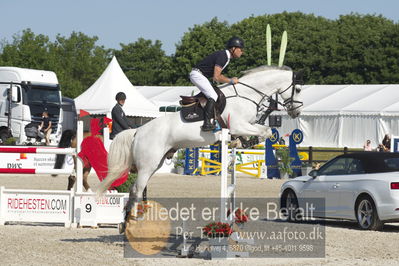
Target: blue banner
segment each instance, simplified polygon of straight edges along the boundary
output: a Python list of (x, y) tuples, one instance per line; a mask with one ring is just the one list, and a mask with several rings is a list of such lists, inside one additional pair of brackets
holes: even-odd
[(395, 137), (392, 138), (391, 142), (393, 142), (393, 152), (399, 152), (399, 138), (395, 136)]
[[(218, 144), (210, 145), (210, 150), (213, 151), (219, 151), (217, 152), (212, 152), (210, 155), (210, 160), (215, 160), (213, 161), (221, 162), (221, 146), (219, 142)], [(216, 173), (212, 173), (212, 175), (219, 175)], [(210, 165), (215, 165), (217, 164), (210, 163)]]
[(184, 175), (194, 175), (194, 172), (198, 167), (199, 148), (186, 148), (185, 153), (185, 160)]
[(267, 169), (267, 175), (268, 179), (276, 178), (280, 178), (280, 172), (278, 168), (278, 163), (275, 156), (275, 150), (273, 146), (271, 145), (276, 144), (279, 138), (279, 133), (276, 128), (272, 128), (272, 136), (270, 136), (267, 140), (266, 138), (265, 147), (265, 158)]
[(301, 166), (302, 168), (302, 163), (298, 155), (297, 149), (296, 145), (300, 144), (303, 140), (303, 133), (300, 129), (296, 129), (292, 131), (292, 132), (289, 139), (289, 145), (290, 157), (294, 158), (294, 159), (291, 163), (291, 167), (294, 173), (294, 176), (300, 176), (302, 175)]

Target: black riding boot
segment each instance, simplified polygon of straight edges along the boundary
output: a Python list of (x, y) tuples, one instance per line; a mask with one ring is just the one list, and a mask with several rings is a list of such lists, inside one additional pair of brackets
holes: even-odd
[(211, 119), (214, 118), (214, 113), (215, 101), (211, 98), (210, 97), (207, 101), (207, 103), (204, 110), (204, 123), (202, 127), (201, 126), (202, 131), (212, 131), (215, 129), (215, 125), (211, 123)]

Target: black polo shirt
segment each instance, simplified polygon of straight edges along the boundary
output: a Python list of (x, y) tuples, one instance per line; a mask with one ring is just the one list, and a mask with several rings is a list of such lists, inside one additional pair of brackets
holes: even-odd
[(227, 50), (219, 50), (221, 51), (217, 51), (206, 57), (195, 66), (195, 68), (199, 69), (202, 73), (202, 74), (208, 78), (212, 78), (214, 73), (214, 66), (218, 66), (222, 68), (222, 70), (229, 64), (230, 58), (230, 52)]
[(43, 128), (42, 129), (43, 131), (48, 128), (50, 122), (50, 118), (48, 117), (43, 117)]

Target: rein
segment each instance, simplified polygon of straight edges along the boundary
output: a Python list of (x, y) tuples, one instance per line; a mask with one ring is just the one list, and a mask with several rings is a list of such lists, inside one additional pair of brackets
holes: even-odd
[(293, 79), (292, 83), (284, 90), (281, 92), (277, 91), (277, 92), (270, 96), (247, 84), (242, 82), (238, 82), (240, 84), (247, 87), (251, 89), (257, 93), (261, 96), (261, 98), (259, 102), (255, 102), (255, 101), (247, 97), (243, 96), (239, 94), (235, 85), (236, 84), (233, 84), (234, 92), (235, 90), (235, 95), (225, 97), (227, 98), (225, 99), (238, 97), (249, 101), (256, 105), (257, 109), (257, 113), (259, 113), (259, 111), (263, 109), (261, 105), (264, 105), (265, 100), (270, 100), (274, 94), (282, 95), (284, 93), (291, 88), (292, 88), (291, 97), (286, 99), (283, 103), (278, 101), (276, 102), (285, 108), (289, 104), (293, 105), (293, 103), (297, 103), (301, 104), (293, 109), (294, 110), (302, 106), (303, 106), (303, 102), (294, 100), (295, 87), (296, 83), (294, 79)]
[[(292, 83), (286, 88), (282, 91), (277, 91), (271, 95), (268, 95), (253, 87), (249, 85), (242, 82), (238, 83), (249, 88), (261, 96), (259, 103), (245, 96), (239, 94), (235, 84), (233, 84), (235, 95), (227, 96), (226, 95), (225, 99), (238, 97), (246, 100), (256, 105), (257, 109), (257, 123), (264, 124), (265, 119), (275, 110), (278, 110), (277, 105), (281, 105), (285, 110), (288, 110), (290, 104), (290, 110), (295, 110), (303, 106), (303, 102), (294, 99), (295, 92), (300, 92), (300, 88), (296, 88), (296, 85), (299, 84), (303, 85), (302, 79), (298, 79), (298, 75), (294, 72), (293, 73)], [(278, 101), (278, 96), (283, 94), (291, 88), (291, 96), (282, 102)], [(266, 106), (265, 103), (266, 99), (270, 103), (269, 106)], [(272, 95), (276, 95), (276, 100), (273, 99)], [(299, 104), (295, 108), (293, 107), (295, 103)]]
[(235, 90), (235, 95), (229, 96), (225, 97), (227, 98), (225, 99), (238, 97), (249, 101), (256, 105), (258, 113), (262, 105), (265, 100), (265, 99), (269, 99), (272, 96), (269, 96), (266, 94), (247, 84), (240, 82), (238, 83), (251, 89), (257, 93), (261, 96), (261, 100), (258, 103), (251, 99), (247, 97), (243, 96), (239, 94), (235, 85), (236, 84), (233, 84), (234, 92)]

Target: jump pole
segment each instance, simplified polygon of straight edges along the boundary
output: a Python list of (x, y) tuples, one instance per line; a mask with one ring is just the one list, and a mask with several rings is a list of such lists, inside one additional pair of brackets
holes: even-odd
[[(80, 193), (84, 192), (83, 191), (83, 166), (82, 162), (76, 154), (77, 160), (76, 158), (76, 176), (77, 180), (75, 188), (75, 192)], [(78, 121), (77, 124), (77, 130), (76, 134), (77, 142), (76, 153), (77, 155), (81, 150), (81, 144), (83, 140), (83, 121)]]
[[(235, 171), (235, 149), (232, 149), (231, 155), (232, 159), (232, 166), (231, 182), (232, 183), (228, 184), (228, 176), (229, 160), (228, 145), (231, 139), (230, 140), (229, 129), (222, 129), (221, 134), (221, 196), (221, 203), (220, 207), (221, 215), (221, 222), (230, 223), (233, 216), (234, 218), (235, 199), (236, 178)], [(230, 217), (227, 216), (228, 207), (232, 209)]]
[(74, 154), (76, 149), (72, 148), (48, 148), (28, 147), (0, 147), (0, 153), (27, 153), (46, 154)]
[[(64, 148), (42, 147), (0, 147), (0, 153), (25, 153), (48, 154), (61, 154), (72, 155), (77, 156), (81, 149), (81, 145), (83, 137), (83, 121), (78, 121), (77, 128), (77, 148)], [(75, 188), (76, 192), (83, 192), (83, 174), (82, 172), (83, 168), (81, 160), (77, 159), (76, 162), (76, 172), (65, 169), (50, 169), (28, 168), (24, 169), (6, 168), (0, 168), (0, 173), (28, 174), (75, 174), (77, 178), (77, 184)]]

